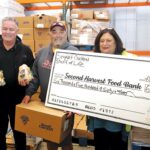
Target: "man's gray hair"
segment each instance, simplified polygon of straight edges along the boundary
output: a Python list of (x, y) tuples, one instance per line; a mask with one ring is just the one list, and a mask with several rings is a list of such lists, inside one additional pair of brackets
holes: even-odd
[(17, 20), (13, 17), (6, 17), (2, 19), (2, 24), (6, 21), (11, 21), (14, 22), (18, 27), (18, 23)]

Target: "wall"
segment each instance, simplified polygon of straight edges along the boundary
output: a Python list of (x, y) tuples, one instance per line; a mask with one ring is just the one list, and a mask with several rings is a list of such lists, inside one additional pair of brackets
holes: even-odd
[(150, 50), (150, 12), (150, 8), (149, 6), (145, 7), (144, 6), (142, 7), (136, 7), (118, 8), (114, 8), (112, 14), (112, 22), (113, 26), (118, 32), (122, 39), (125, 46), (128, 50)]

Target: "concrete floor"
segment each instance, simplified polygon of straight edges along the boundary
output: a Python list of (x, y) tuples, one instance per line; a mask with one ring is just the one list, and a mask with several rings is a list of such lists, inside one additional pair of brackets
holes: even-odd
[[(80, 146), (77, 144), (73, 144), (73, 150), (94, 150), (94, 147), (92, 146), (88, 146), (84, 147)], [(38, 144), (38, 147), (33, 147), (35, 148), (31, 147), (29, 148), (28, 146), (28, 150), (47, 150), (46, 143), (42, 142), (39, 146)], [(15, 150), (15, 148), (9, 148), (11, 147), (7, 148), (7, 150)], [(132, 150), (130, 145), (128, 148), (128, 150)], [(62, 150), (60, 147), (58, 150)]]
[[(30, 147), (30, 149), (28, 146), (28, 150), (47, 150), (47, 147), (45, 142), (41, 142), (38, 146), (33, 148), (34, 147)], [(73, 150), (94, 150), (94, 147), (92, 146), (88, 146), (84, 147), (80, 146), (77, 144), (73, 144)], [(7, 148), (7, 150), (15, 150), (15, 148), (11, 147), (13, 148), (8, 147), (10, 148)], [(57, 149), (60, 150), (61, 150), (61, 148)]]
[[(82, 147), (77, 144), (73, 144), (73, 150), (94, 150), (94, 148), (95, 147), (91, 146)], [(37, 150), (47, 150), (46, 145), (46, 144), (47, 143), (43, 142), (38, 146)], [(58, 149), (61, 150), (61, 148)]]

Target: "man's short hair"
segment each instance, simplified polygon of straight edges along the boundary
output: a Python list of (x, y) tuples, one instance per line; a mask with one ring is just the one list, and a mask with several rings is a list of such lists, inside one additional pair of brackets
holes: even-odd
[(17, 20), (13, 17), (6, 17), (2, 19), (2, 24), (6, 21), (11, 21), (14, 22), (18, 27), (18, 23)]

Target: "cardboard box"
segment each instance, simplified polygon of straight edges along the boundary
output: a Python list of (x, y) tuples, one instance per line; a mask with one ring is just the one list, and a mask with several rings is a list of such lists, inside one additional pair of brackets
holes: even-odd
[(22, 34), (23, 37), (21, 38), (24, 40), (33, 40), (33, 28), (19, 28), (19, 34)]
[(85, 20), (73, 19), (72, 22), (72, 29), (77, 29), (81, 32), (86, 31), (86, 33), (92, 34), (88, 32), (92, 32), (90, 31), (95, 32), (96, 35), (99, 33), (101, 28), (105, 28), (109, 27), (110, 22), (109, 21), (105, 21), (93, 20), (95, 19), (91, 20)]
[(15, 130), (17, 130), (31, 135), (40, 137), (47, 140), (58, 143), (62, 142), (65, 137), (70, 133), (69, 124), (69, 120), (66, 120), (66, 116), (65, 112), (60, 110), (54, 109), (44, 106), (44, 104), (40, 102), (36, 101), (31, 101), (30, 103), (26, 104), (18, 104), (16, 107), (15, 127)]
[(18, 23), (19, 28), (33, 28), (33, 17), (31, 16), (27, 16), (23, 17), (16, 17), (16, 19)]
[(82, 10), (80, 15), (80, 19), (93, 19), (93, 10)]
[(71, 34), (71, 38), (70, 41), (72, 44), (83, 45), (94, 45), (95, 37), (92, 37), (93, 35), (82, 33), (84, 34), (80, 34), (76, 35)]
[(57, 18), (53, 16), (50, 16), (42, 14), (43, 15), (38, 15), (34, 16), (34, 27), (37, 28), (49, 28), (52, 23), (57, 21)]
[(93, 132), (91, 132), (87, 130), (86, 119), (87, 119), (86, 115), (77, 115), (76, 113), (75, 117), (73, 130), (74, 136), (79, 138), (80, 137), (84, 137), (88, 139), (94, 139), (94, 137)]
[(136, 127), (132, 127), (131, 134), (131, 142), (138, 142), (148, 144), (150, 144), (150, 130), (142, 128)]
[(30, 47), (33, 53), (35, 51), (34, 46), (34, 40), (22, 40), (22, 43)]
[(71, 13), (71, 18), (74, 19), (93, 19), (93, 10), (72, 10)]
[(109, 22), (107, 21), (90, 20), (85, 20), (73, 19), (72, 22), (71, 34), (71, 38), (70, 42), (73, 44), (84, 45), (94, 45), (94, 42), (97, 35), (100, 31), (101, 28), (104, 28), (109, 27)]
[(49, 30), (48, 28), (38, 29), (40, 28), (34, 28), (34, 39), (37, 40), (45, 40), (43, 39), (48, 40), (50, 39)]
[(96, 11), (98, 10), (94, 11), (94, 19), (100, 20), (103, 21), (109, 21), (110, 19), (110, 15), (108, 10), (104, 9), (98, 11)]
[(35, 52), (38, 52), (41, 48), (46, 47), (50, 44), (50, 40), (35, 40)]

